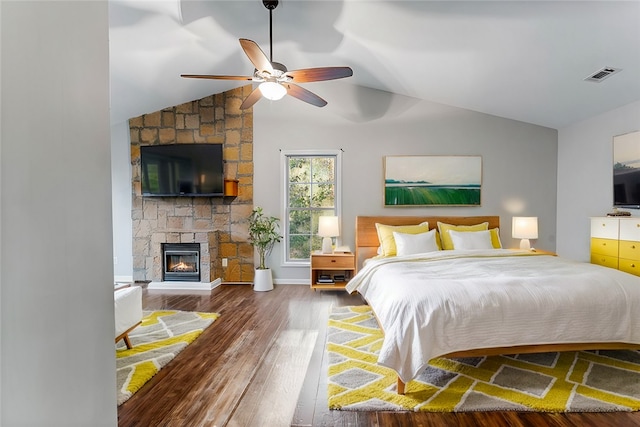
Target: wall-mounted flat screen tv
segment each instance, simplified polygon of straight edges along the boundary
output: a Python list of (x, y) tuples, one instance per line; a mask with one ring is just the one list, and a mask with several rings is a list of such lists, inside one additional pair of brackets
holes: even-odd
[(613, 190), (614, 206), (627, 208), (640, 209), (640, 131), (634, 132), (614, 137), (613, 142), (613, 155), (614, 159), (613, 174)]
[(223, 196), (223, 155), (222, 144), (170, 144), (165, 145), (141, 146), (141, 183), (143, 196), (184, 196), (189, 197), (204, 196)]

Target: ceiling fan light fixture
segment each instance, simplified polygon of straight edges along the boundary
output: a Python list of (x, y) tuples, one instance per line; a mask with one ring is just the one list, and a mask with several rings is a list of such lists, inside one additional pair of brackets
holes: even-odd
[(261, 93), (264, 98), (274, 101), (280, 100), (286, 95), (287, 91), (285, 87), (278, 83), (271, 81), (267, 81), (260, 83), (259, 88)]

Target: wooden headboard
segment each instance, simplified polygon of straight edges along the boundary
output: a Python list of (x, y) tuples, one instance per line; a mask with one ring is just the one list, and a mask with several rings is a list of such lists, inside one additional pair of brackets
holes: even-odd
[(473, 216), (465, 217), (437, 216), (433, 217), (413, 216), (356, 216), (355, 248), (356, 268), (358, 271), (365, 259), (375, 256), (379, 243), (377, 232), (375, 224), (378, 223), (389, 225), (412, 225), (427, 221), (430, 229), (437, 228), (437, 223), (440, 222), (457, 225), (473, 225), (484, 222), (489, 222), (489, 229), (500, 227), (500, 216)]

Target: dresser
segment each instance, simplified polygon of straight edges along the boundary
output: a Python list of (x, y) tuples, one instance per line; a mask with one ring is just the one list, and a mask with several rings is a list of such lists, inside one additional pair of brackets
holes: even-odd
[(591, 220), (591, 263), (621, 270), (635, 275), (640, 276), (640, 218), (636, 217), (593, 217)]

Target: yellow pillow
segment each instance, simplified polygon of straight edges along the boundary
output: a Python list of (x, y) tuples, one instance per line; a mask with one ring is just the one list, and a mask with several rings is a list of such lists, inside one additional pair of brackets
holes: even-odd
[(418, 234), (430, 231), (429, 230), (428, 222), (424, 222), (417, 225), (394, 226), (375, 223), (380, 244), (381, 252), (381, 256), (397, 256), (397, 250), (393, 233), (394, 232), (409, 234)]
[(499, 235), (499, 229), (497, 228), (493, 228), (495, 229), (490, 229), (491, 240), (493, 248), (498, 249), (502, 248), (501, 241)]
[[(451, 250), (454, 248), (452, 240), (449, 231), (454, 230), (459, 232), (472, 231), (479, 231), (488, 230), (488, 222), (483, 223), (469, 226), (461, 225), (454, 225), (438, 222), (437, 224), (440, 232), (440, 236), (442, 244), (442, 249), (447, 250)], [(492, 245), (493, 243), (493, 234), (492, 236)]]

